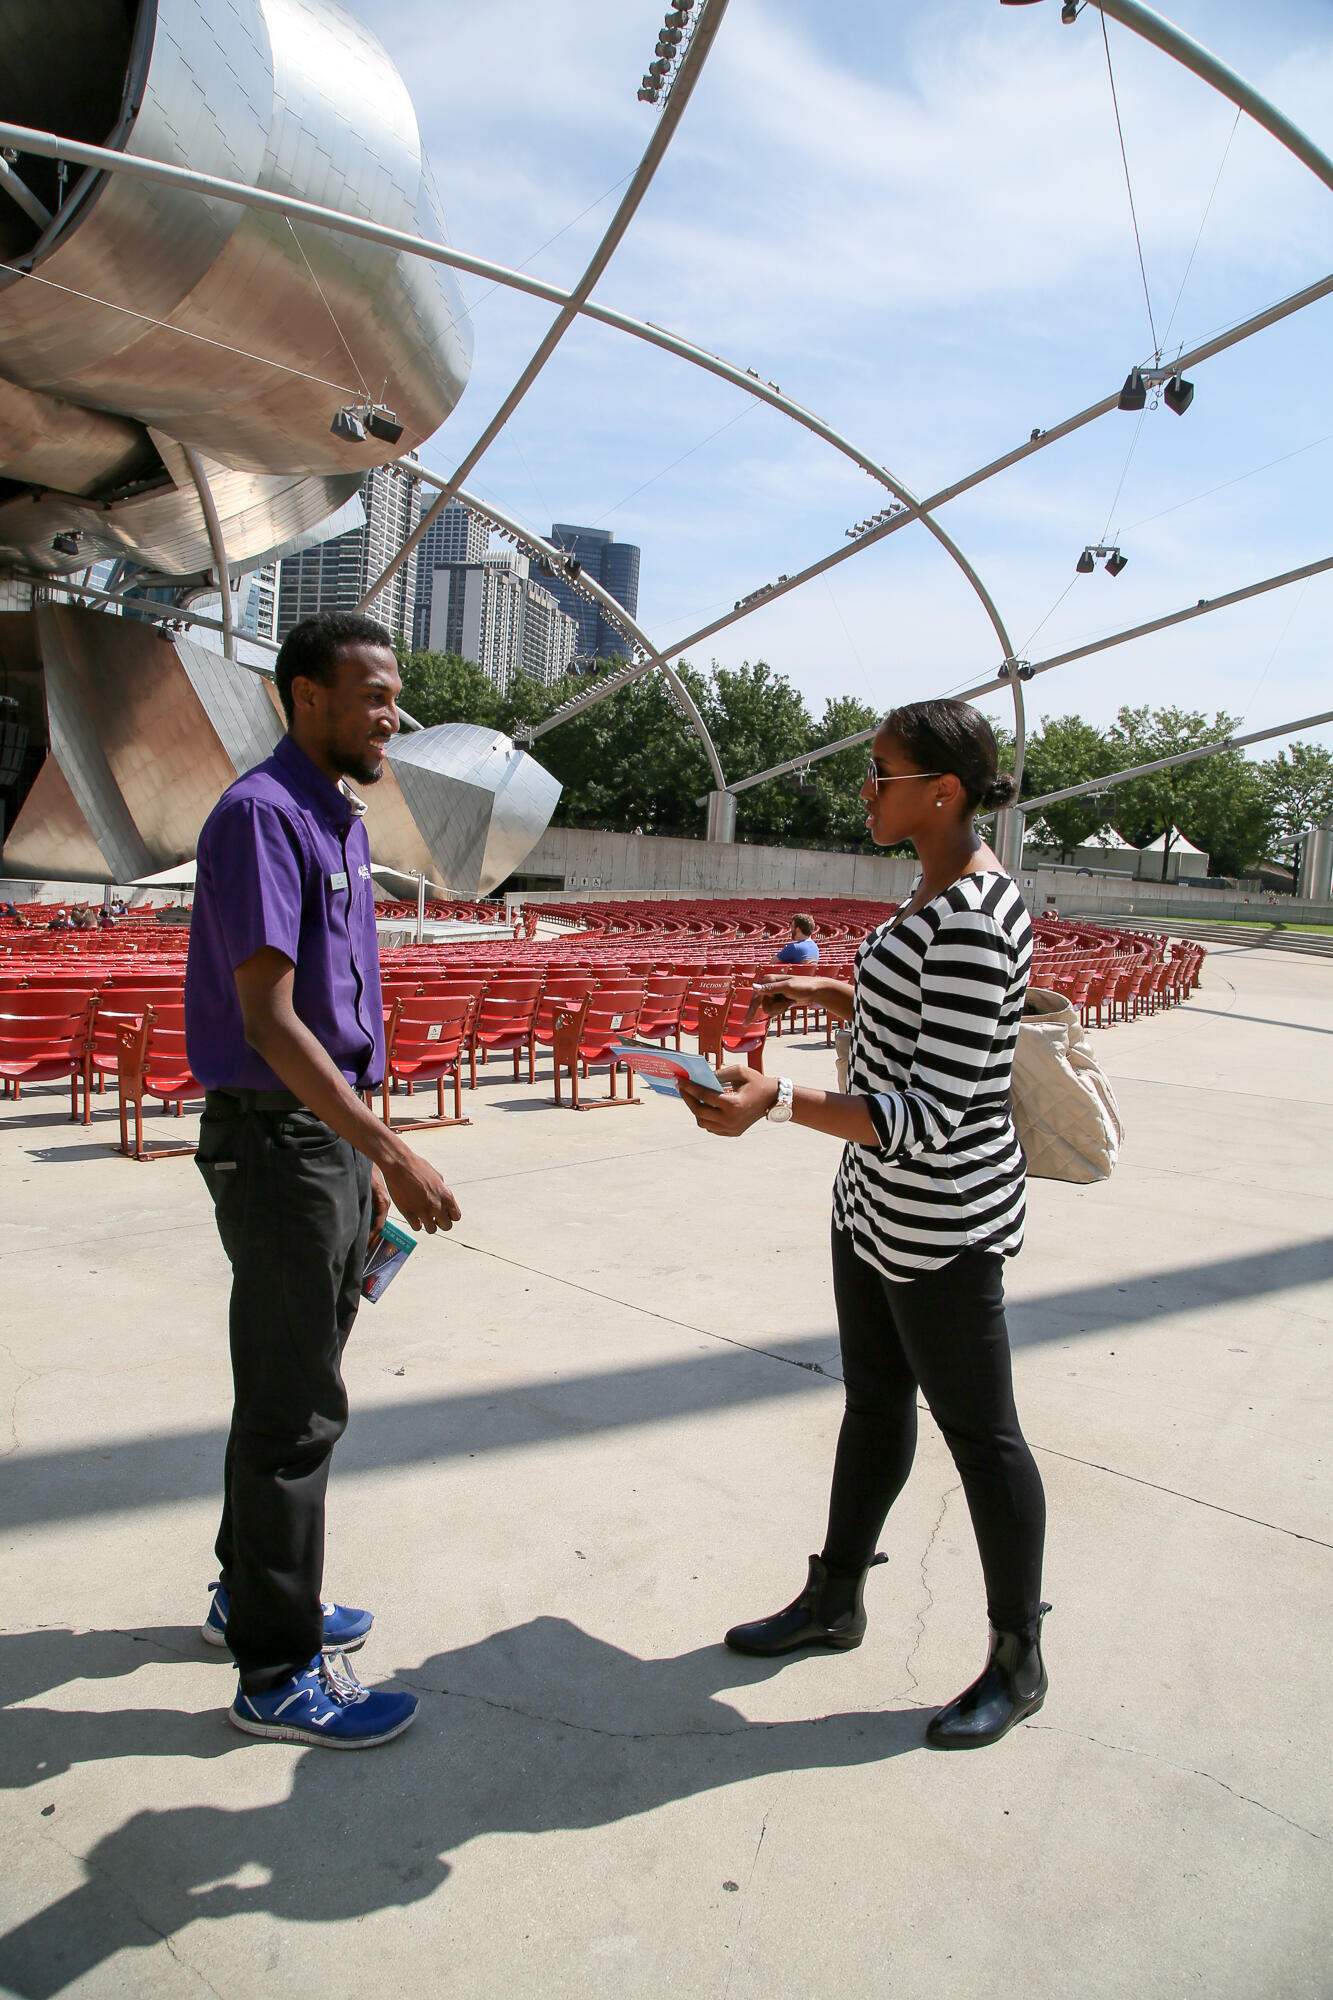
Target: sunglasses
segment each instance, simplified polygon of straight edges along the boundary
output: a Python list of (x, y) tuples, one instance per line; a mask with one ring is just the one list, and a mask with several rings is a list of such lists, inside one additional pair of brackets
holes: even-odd
[(946, 774), (938, 772), (911, 772), (891, 775), (880, 773), (873, 762), (869, 766), (866, 780), (876, 793), (883, 785), (913, 779), (933, 779)]

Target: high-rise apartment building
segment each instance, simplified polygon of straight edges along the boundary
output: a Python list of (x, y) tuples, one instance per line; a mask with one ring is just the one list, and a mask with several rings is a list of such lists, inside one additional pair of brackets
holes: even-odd
[(485, 554), (480, 561), (437, 567), (432, 576), (431, 613), (426, 642), (432, 651), (449, 651), (475, 662), (503, 693), (515, 674), (526, 674), (548, 686), (560, 678), (573, 661), (577, 636), (575, 621), (560, 608), (550, 590), (531, 579), (528, 558), (512, 549)]
[(244, 593), (236, 630), (248, 636), (271, 640), (275, 637), (277, 610), (277, 564), (268, 563), (244, 579)]
[[(280, 640), (297, 621), (324, 609), (354, 610), (369, 584), (375, 580), (418, 522), (418, 482), (412, 473), (393, 464), (368, 471), (361, 490), (365, 524), (280, 562), (276, 635)], [(418, 572), (418, 551), (412, 553), (366, 610), (388, 628), (395, 639), (410, 642)]]
[[(633, 617), (637, 615), (641, 549), (634, 545), (616, 542), (613, 532), (580, 525), (555, 523), (551, 531), (550, 541), (577, 559), (585, 573), (597, 581)], [(630, 654), (631, 645), (595, 604), (588, 603), (561, 576), (547, 581), (546, 587), (565, 611), (575, 618), (578, 628), (577, 657), (581, 664)]]
[[(487, 523), (457, 500), (451, 500), (428, 528), (416, 551), (417, 575), (412, 624), (412, 647), (418, 651), (430, 645), (431, 615), (435, 571), (458, 565), (474, 565), (483, 562), (489, 550), (490, 529)], [(420, 487), (418, 519), (427, 509), (435, 496), (428, 488)]]

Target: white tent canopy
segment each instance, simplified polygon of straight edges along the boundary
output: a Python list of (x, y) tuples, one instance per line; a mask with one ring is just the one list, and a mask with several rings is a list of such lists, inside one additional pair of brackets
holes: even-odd
[[(1171, 850), (1172, 854), (1193, 855), (1205, 855), (1205, 851), (1195, 846), (1174, 826), (1171, 830)], [(1149, 844), (1141, 851), (1145, 853), (1162, 853), (1167, 837), (1162, 835)]]
[(1094, 846), (1115, 851), (1136, 852), (1132, 844), (1125, 840), (1108, 821), (1080, 844), (1089, 847)]
[(194, 888), (196, 880), (196, 861), (191, 859), (176, 864), (160, 871), (135, 880), (125, 886), (149, 888), (174, 887)]

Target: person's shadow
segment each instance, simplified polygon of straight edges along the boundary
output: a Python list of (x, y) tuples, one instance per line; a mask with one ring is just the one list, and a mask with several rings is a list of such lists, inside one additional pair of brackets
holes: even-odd
[[(781, 1663), (744, 1660), (715, 1645), (665, 1660), (641, 1660), (559, 1618), (543, 1617), (426, 1661), (397, 1680), (422, 1694), (422, 1714), (404, 1739), (358, 1757), (351, 1788), (345, 1758), (313, 1749), (299, 1756), (289, 1798), (262, 1807), (145, 1809), (101, 1840), (87, 1856), (88, 1881), (0, 1938), (0, 1986), (27, 2000), (47, 2000), (121, 1950), (151, 1946), (201, 1917), (266, 1910), (288, 1922), (333, 1922), (427, 1898), (448, 1878), (450, 1854), (481, 1834), (596, 1828), (707, 1790), (778, 1771), (860, 1765), (923, 1747), (921, 1708), (838, 1714), (815, 1720), (754, 1725), (717, 1693), (768, 1678)], [(232, 1733), (217, 1709), (200, 1716), (135, 1709), (92, 1714), (6, 1709), (0, 1716), (0, 1776), (10, 1786), (32, 1787), (83, 1759), (112, 1756), (268, 1754)], [(0, 1687), (11, 1702), (76, 1677), (130, 1671), (154, 1640), (177, 1652), (184, 1634), (141, 1634), (139, 1650), (127, 1652), (128, 1635), (45, 1633), (0, 1639)]]

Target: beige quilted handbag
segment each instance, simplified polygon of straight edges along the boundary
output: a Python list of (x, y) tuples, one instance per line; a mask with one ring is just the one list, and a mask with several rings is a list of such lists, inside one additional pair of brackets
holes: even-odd
[(1011, 1089), (1013, 1117), (1031, 1176), (1085, 1184), (1109, 1178), (1115, 1166), (1124, 1132), (1113, 1089), (1101, 1069), (1074, 1006), (1062, 995), (1034, 986), (1027, 994), (1014, 1056)]

